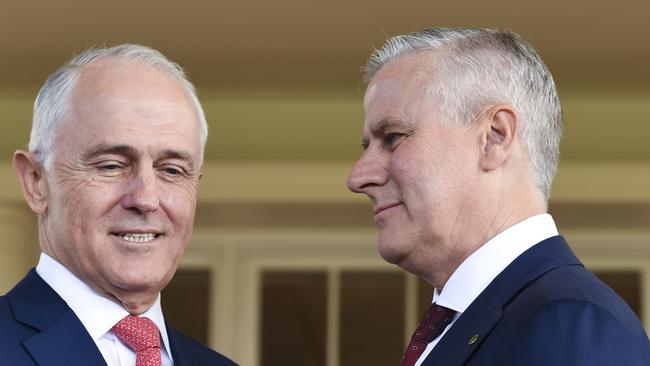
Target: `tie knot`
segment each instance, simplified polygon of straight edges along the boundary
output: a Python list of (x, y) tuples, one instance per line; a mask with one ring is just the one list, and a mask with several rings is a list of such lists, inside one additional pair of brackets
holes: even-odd
[(160, 348), (160, 337), (158, 328), (153, 321), (148, 318), (129, 315), (118, 322), (112, 329), (115, 335), (123, 341), (127, 345), (137, 353), (149, 348)]
[(424, 315), (418, 327), (412, 337), (425, 343), (429, 343), (438, 336), (451, 321), (455, 313), (455, 311), (437, 304), (432, 303)]

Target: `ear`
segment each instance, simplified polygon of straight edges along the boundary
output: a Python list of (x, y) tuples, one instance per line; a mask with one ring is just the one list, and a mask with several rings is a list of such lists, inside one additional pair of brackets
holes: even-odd
[(13, 166), (20, 183), (24, 199), (33, 211), (38, 214), (44, 213), (47, 208), (47, 183), (44, 174), (44, 170), (42, 166), (30, 152), (19, 150), (13, 154)]
[(487, 171), (491, 171), (497, 169), (505, 163), (511, 155), (515, 146), (519, 124), (518, 116), (515, 110), (510, 105), (497, 105), (489, 108), (484, 114), (485, 118), (481, 123), (483, 132), (481, 139), (482, 148), (480, 152), (480, 159), (479, 163), (482, 170)]

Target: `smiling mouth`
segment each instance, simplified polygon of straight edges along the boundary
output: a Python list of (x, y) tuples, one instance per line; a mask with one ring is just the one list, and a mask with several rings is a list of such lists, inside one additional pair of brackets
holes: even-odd
[(118, 236), (124, 240), (129, 242), (136, 243), (147, 243), (152, 241), (159, 236), (160, 236), (160, 234), (154, 233), (124, 233), (122, 234), (113, 234), (117, 236)]
[(379, 208), (375, 210), (374, 214), (377, 215), (382, 212), (394, 207), (395, 207), (401, 204), (402, 203), (398, 203), (400, 202), (396, 203), (380, 207)]

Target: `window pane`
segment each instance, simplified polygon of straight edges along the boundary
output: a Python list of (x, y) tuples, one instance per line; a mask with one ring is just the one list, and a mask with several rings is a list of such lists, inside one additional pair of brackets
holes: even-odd
[(593, 273), (598, 277), (622, 297), (635, 313), (640, 317), (641, 301), (641, 292), (640, 287), (641, 277), (639, 271), (598, 271)]
[(162, 291), (161, 302), (166, 321), (174, 328), (202, 343), (207, 344), (208, 336), (209, 314), (210, 305), (209, 301), (210, 291), (210, 272), (207, 270), (199, 270), (179, 269), (167, 287)]
[(371, 365), (376, 366), (391, 366), (398, 365), (402, 357), (404, 344), (404, 313), (405, 274), (400, 273), (362, 272), (348, 272), (341, 275), (340, 344), (340, 366), (347, 366)]
[(325, 272), (267, 271), (263, 273), (262, 284), (262, 332), (261, 336), (262, 354), (261, 361), (263, 366), (325, 366), (327, 279)]

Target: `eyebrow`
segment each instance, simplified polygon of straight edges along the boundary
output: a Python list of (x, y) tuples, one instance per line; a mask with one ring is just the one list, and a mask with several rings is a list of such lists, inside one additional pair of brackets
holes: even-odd
[[(370, 128), (370, 134), (373, 136), (378, 136), (384, 133), (385, 130), (391, 127), (397, 126), (398, 127), (403, 127), (407, 125), (404, 121), (394, 117), (389, 116), (381, 119)], [(361, 139), (361, 144), (365, 149), (369, 144), (369, 137), (364, 135)]]
[(403, 127), (407, 124), (405, 122), (397, 118), (388, 116), (390, 117), (385, 117), (381, 119), (371, 127), (370, 131), (372, 135), (379, 135), (389, 128), (395, 126), (399, 127)]
[(119, 145), (101, 144), (96, 146), (90, 150), (86, 152), (82, 156), (84, 160), (89, 160), (95, 157), (102, 155), (110, 154), (121, 155), (131, 157), (136, 157), (137, 153), (136, 149), (130, 146), (126, 145)]
[(175, 150), (167, 149), (162, 152), (157, 160), (160, 159), (164, 160), (167, 159), (175, 159), (184, 161), (189, 164), (189, 168), (193, 170), (195, 167), (195, 162), (191, 154), (187, 153), (187, 152)]
[[(119, 145), (101, 144), (83, 154), (83, 160), (90, 160), (98, 156), (110, 154), (121, 155), (133, 159), (137, 158), (138, 152), (134, 147), (127, 145)], [(194, 165), (194, 162), (191, 154), (183, 151), (168, 149), (164, 149), (155, 160), (168, 159), (176, 159), (186, 161), (190, 164), (193, 169)]]

